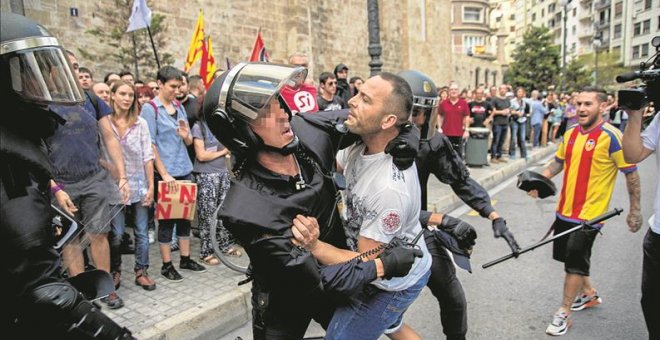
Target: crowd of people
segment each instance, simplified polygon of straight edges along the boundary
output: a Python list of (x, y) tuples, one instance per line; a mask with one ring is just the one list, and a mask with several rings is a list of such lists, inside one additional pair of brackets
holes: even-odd
[[(640, 136), (641, 117), (655, 112), (618, 108), (615, 98), (592, 86), (571, 94), (533, 91), (528, 99), (525, 89), (501, 86), (461, 91), (455, 82), (439, 89), (427, 75), (411, 70), (395, 74), (384, 72), (370, 78), (348, 77), (349, 66), (339, 63), (332, 72), (321, 72), (318, 86), (306, 79), (308, 60), (302, 52), (290, 56), (290, 65), (240, 64), (230, 71), (219, 71), (208, 90), (198, 76), (191, 76), (172, 66), (160, 67), (154, 80), (140, 81), (129, 72), (108, 73), (102, 82), (95, 82), (91, 69), (80, 66), (74, 54), (66, 50), (66, 57), (84, 93), (76, 93), (77, 86), (67, 87), (74, 97), (67, 104), (51, 100), (60, 93), (47, 87), (48, 111), (61, 126), (45, 125), (38, 139), (46, 141), (49, 167), (38, 178), (62, 210), (82, 221), (86, 232), (67, 243), (62, 252), (63, 268), (69, 278), (82, 274), (90, 264), (111, 275), (116, 290), (122, 282), (122, 242), (127, 224), (134, 228), (135, 250), (134, 283), (149, 292), (158, 286), (149, 272), (150, 224), (156, 224), (162, 278), (176, 283), (183, 280), (180, 269), (195, 275), (218, 263), (211, 241), (211, 226), (218, 217), (219, 248), (228, 255), (250, 255), (254, 339), (302, 338), (311, 318), (325, 327), (327, 339), (375, 339), (384, 334), (393, 339), (419, 339), (419, 335), (403, 321), (404, 313), (427, 285), (439, 303), (443, 331), (448, 339), (464, 339), (467, 332), (467, 303), (453, 263), (470, 272), (469, 257), (476, 238), (476, 228), (458, 218), (426, 210), (426, 182), (431, 174), (450, 186), (462, 200), (492, 222), (493, 237), (504, 239), (516, 257), (520, 248), (506, 222), (492, 206), (487, 191), (470, 177), (464, 162), (464, 141), (470, 137), (470, 127), (488, 128), (492, 131), (491, 164), (515, 158), (517, 145), (521, 158), (527, 158), (527, 130), (532, 148), (557, 143), (556, 157), (540, 174), (548, 180), (564, 170), (565, 174), (553, 229), (556, 235), (607, 211), (618, 171), (625, 173), (630, 202), (626, 223), (632, 233), (641, 228), (640, 181), (635, 163), (644, 159), (657, 149), (659, 115)], [(590, 279), (590, 257), (598, 225), (554, 241), (553, 258), (564, 263), (566, 273), (562, 303), (545, 332), (552, 335), (565, 335), (570, 324), (571, 313), (603, 303)], [(189, 180), (198, 184), (197, 207), (200, 249), (193, 254), (190, 241), (192, 222), (187, 219), (155, 219), (153, 209), (161, 191), (175, 192)], [(645, 238), (642, 306), (651, 338), (658, 336), (658, 222), (658, 218)], [(29, 156), (2, 149), (17, 160), (3, 170), (3, 207), (13, 207), (22, 190), (10, 189), (23, 183), (11, 182)], [(283, 93), (302, 89), (305, 84), (313, 86), (318, 111), (294, 111)], [(16, 94), (25, 108), (30, 74), (9, 59), (12, 87), (2, 90)], [(111, 309), (121, 308), (125, 303), (115, 290), (102, 300)], [(44, 83), (68, 73), (42, 68)], [(99, 327), (98, 332), (111, 330), (131, 336), (126, 329)], [(178, 267), (173, 264), (172, 251), (180, 252)], [(240, 243), (249, 254), (239, 254), (234, 245)], [(38, 299), (46, 295), (39, 291), (27, 297)], [(25, 52), (2, 52), (10, 58)], [(343, 200), (343, 209), (337, 213), (339, 197)], [(18, 316), (18, 323), (26, 323), (25, 315)]]

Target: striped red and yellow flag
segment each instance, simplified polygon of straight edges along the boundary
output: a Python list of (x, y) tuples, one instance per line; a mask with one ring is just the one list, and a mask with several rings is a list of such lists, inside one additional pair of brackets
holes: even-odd
[(214, 74), (217, 68), (213, 52), (211, 37), (209, 36), (206, 42), (203, 47), (203, 53), (202, 53), (200, 70), (199, 74), (203, 81), (207, 89), (211, 86), (213, 79)]
[(200, 9), (200, 13), (193, 33), (189, 49), (186, 58), (184, 65), (184, 71), (188, 72), (194, 63), (201, 58), (204, 41), (204, 22), (203, 13)]

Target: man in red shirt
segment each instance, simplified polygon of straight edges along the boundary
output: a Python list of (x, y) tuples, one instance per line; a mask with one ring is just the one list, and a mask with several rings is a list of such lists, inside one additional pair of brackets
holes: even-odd
[(463, 146), (464, 140), (468, 138), (469, 116), (470, 113), (468, 104), (465, 100), (459, 97), (460, 92), (457, 84), (452, 83), (449, 88), (449, 97), (440, 103), (439, 108), (439, 124), (441, 127), (441, 132), (447, 136), (457, 153), (463, 158)]

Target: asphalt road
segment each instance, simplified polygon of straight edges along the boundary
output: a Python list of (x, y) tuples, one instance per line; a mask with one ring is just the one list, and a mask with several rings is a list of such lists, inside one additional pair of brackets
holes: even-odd
[[(458, 274), (464, 288), (468, 303), (468, 339), (548, 339), (545, 329), (560, 304), (563, 291), (563, 265), (551, 259), (551, 244), (546, 245), (522, 256), (482, 270), (481, 265), (508, 253), (509, 249), (505, 241), (493, 238), (490, 223), (463, 206), (450, 214), (460, 216), (476, 227), (479, 234), (472, 258), (473, 274), (459, 270)], [(619, 175), (610, 207), (624, 208), (624, 214), (610, 219), (606, 224), (602, 236), (598, 236), (592, 252), (592, 279), (603, 300), (600, 306), (572, 314), (573, 326), (562, 339), (648, 339), (640, 304), (641, 292), (642, 239), (648, 227), (646, 223), (638, 233), (629, 233), (624, 219), (629, 206), (624, 175)], [(504, 217), (522, 247), (528, 246), (540, 240), (554, 220), (554, 211), (557, 198), (553, 196), (543, 200), (534, 200), (515, 187), (515, 180), (511, 179), (490, 191), (496, 209)], [(429, 290), (425, 289), (417, 300), (406, 313), (405, 320), (426, 339), (444, 339), (437, 302)], [(642, 213), (646, 222), (652, 211), (656, 173), (655, 165), (648, 161), (640, 164), (640, 174), (642, 181)], [(221, 339), (235, 340), (237, 336), (251, 340), (250, 326), (246, 325)], [(324, 334), (318, 325), (312, 325), (307, 336)], [(561, 179), (560, 175), (554, 180), (559, 189)]]

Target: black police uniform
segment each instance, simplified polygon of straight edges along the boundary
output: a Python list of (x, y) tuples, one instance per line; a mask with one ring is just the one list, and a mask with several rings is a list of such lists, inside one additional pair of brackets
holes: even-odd
[[(435, 133), (431, 139), (420, 140), (419, 150), (415, 162), (417, 167), (422, 196), (422, 208), (427, 209), (427, 183), (431, 174), (435, 175), (440, 181), (451, 186), (452, 190), (469, 206), (480, 213), (481, 217), (488, 217), (494, 210), (490, 202), (490, 198), (486, 190), (470, 177), (469, 173), (462, 160), (455, 151), (447, 137), (439, 133)], [(433, 232), (425, 230), (425, 238), (429, 252), (432, 257), (431, 276), (427, 284), (440, 305), (440, 315), (444, 333), (448, 339), (464, 339), (467, 332), (467, 304), (462, 286), (456, 275), (455, 267), (444, 246), (438, 241)], [(423, 211), (419, 218), (424, 225), (428, 224), (430, 213)]]
[(320, 227), (319, 239), (341, 249), (348, 249), (342, 224), (334, 202), (337, 191), (331, 175), (336, 152), (340, 142), (346, 146), (355, 140), (354, 136), (342, 134), (335, 129), (335, 123), (345, 120), (347, 110), (313, 114), (299, 114), (291, 119), (291, 125), (299, 140), (298, 150), (294, 154), (301, 168), (302, 178), (275, 174), (253, 161), (240, 169), (237, 178), (233, 179), (220, 213), (223, 224), (244, 246), (251, 260), (253, 319), (253, 333), (255, 339), (301, 339), (312, 317), (324, 327), (329, 323), (337, 302), (376, 278), (375, 262), (352, 261), (347, 263), (321, 267), (309, 252), (292, 244), (291, 225), (296, 214), (316, 217)]

